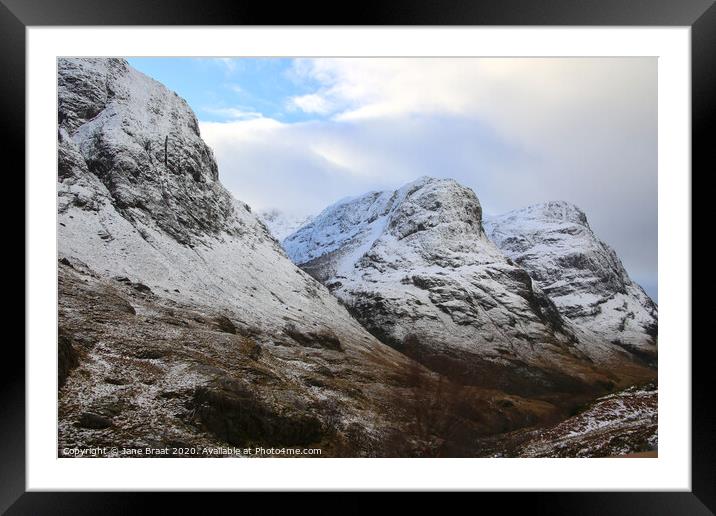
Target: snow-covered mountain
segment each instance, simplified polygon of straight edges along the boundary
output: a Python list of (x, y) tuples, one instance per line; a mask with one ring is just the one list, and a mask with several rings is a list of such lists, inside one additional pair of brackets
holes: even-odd
[(373, 192), (332, 205), (282, 243), (292, 260), (328, 287), (375, 336), (431, 367), (468, 382), (514, 390), (580, 389), (593, 383), (608, 382), (604, 369), (594, 365), (629, 361), (618, 348), (602, 343), (561, 316), (555, 306), (524, 269), (505, 256), (489, 239), (483, 230), (481, 205), (472, 191), (449, 179), (422, 178), (393, 192)]
[(485, 227), (491, 238), (507, 256), (524, 268), (556, 305), (560, 313), (579, 326), (587, 329), (604, 339), (649, 359), (655, 358), (657, 338), (657, 307), (640, 286), (631, 280), (615, 252), (594, 234), (584, 213), (574, 205), (564, 202), (551, 202), (531, 206), (486, 220)]
[(218, 180), (218, 170), (211, 150), (201, 139), (196, 118), (185, 101), (159, 83), (133, 69), (120, 59), (63, 59), (59, 61), (60, 154), (59, 159), (59, 256), (77, 259), (102, 275), (127, 277), (179, 301), (207, 303), (230, 310), (238, 308), (246, 323), (268, 325), (280, 330), (289, 321), (302, 327), (341, 324), (358, 336), (363, 331), (325, 290), (291, 263), (247, 205), (233, 198)]
[(271, 234), (280, 242), (286, 237), (291, 234), (304, 225), (308, 224), (312, 219), (313, 215), (292, 215), (275, 208), (259, 212), (258, 216), (268, 228)]

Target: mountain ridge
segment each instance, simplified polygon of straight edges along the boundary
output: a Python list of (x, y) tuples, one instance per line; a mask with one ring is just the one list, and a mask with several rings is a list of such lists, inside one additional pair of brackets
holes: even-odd
[(475, 370), (462, 373), (462, 380), (503, 388), (530, 389), (563, 382), (574, 388), (591, 389), (585, 384), (609, 382), (605, 369), (594, 366), (628, 360), (622, 350), (604, 343), (563, 317), (527, 271), (505, 256), (488, 237), (482, 225), (482, 209), (475, 193), (453, 180), (424, 177), (393, 191), (368, 193), (331, 205), (308, 224), (283, 240), (283, 245), (292, 260), (328, 287), (375, 336), (444, 374), (453, 368), (464, 372), (466, 364), (475, 363)]

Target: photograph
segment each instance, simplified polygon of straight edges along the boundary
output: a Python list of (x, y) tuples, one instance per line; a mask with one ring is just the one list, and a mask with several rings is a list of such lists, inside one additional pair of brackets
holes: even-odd
[(587, 458), (620, 457), (653, 459), (658, 456), (658, 57), (66, 57), (56, 58), (57, 124), (57, 458)]

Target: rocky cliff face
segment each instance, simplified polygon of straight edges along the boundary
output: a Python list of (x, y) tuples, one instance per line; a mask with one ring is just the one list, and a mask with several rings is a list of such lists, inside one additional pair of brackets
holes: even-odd
[(432, 368), (467, 382), (524, 392), (590, 389), (596, 384), (612, 381), (593, 365), (623, 358), (619, 351), (597, 342), (563, 317), (527, 271), (505, 256), (488, 238), (483, 229), (481, 207), (474, 193), (454, 181), (424, 178), (392, 192), (375, 192), (342, 201), (328, 208), (308, 224), (283, 241), (289, 256), (305, 270), (325, 284), (374, 335)]
[[(194, 245), (207, 235), (217, 235), (221, 232), (237, 233), (242, 217), (234, 215), (235, 202), (218, 182), (218, 170), (211, 151), (201, 139), (196, 118), (184, 100), (149, 78), (132, 69), (123, 60), (73, 60), (63, 59), (58, 62), (58, 76), (60, 139), (59, 175), (62, 180), (90, 175), (102, 184), (115, 209), (131, 224), (155, 226), (181, 244)], [(86, 202), (83, 206), (90, 209), (92, 200), (70, 194), (61, 196), (62, 201)]]
[(589, 225), (585, 214), (575, 206), (564, 202), (550, 202), (511, 212), (487, 221), (486, 228), (491, 238), (507, 256), (523, 267), (553, 301), (561, 314), (575, 324), (592, 332), (604, 340), (626, 349), (648, 361), (655, 361), (657, 337), (657, 307), (639, 285), (631, 280), (614, 251), (594, 234)]

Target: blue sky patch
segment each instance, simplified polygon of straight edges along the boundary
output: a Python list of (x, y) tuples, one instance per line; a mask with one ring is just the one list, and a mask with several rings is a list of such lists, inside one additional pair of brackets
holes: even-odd
[(293, 73), (293, 59), (281, 58), (218, 58), (137, 57), (128, 59), (129, 65), (157, 80), (187, 100), (201, 121), (218, 122), (255, 118), (262, 116), (288, 123), (319, 119), (323, 117), (315, 113), (307, 113), (290, 104), (290, 98), (314, 92), (317, 88), (317, 83)]

